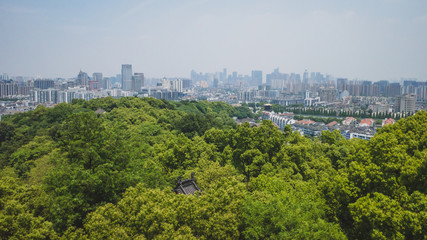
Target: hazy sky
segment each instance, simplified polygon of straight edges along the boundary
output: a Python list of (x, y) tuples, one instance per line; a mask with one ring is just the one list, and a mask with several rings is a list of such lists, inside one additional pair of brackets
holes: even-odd
[(178, 76), (189, 77), (191, 69), (201, 72), (216, 72), (227, 66), (229, 72), (233, 71), (248, 74), (255, 68), (268, 73), (278, 66), (282, 72), (320, 71), (338, 77), (356, 78), (376, 81), (382, 79), (398, 80), (402, 77), (415, 78), (423, 81), (427, 80), (427, 0), (291, 0), (178, 0), (174, 1), (152, 0), (141, 1), (131, 0), (26, 0), (0, 0), (0, 71), (13, 75), (51, 77), (75, 77), (81, 68), (90, 75), (94, 72), (103, 72), (105, 77), (121, 72), (121, 64), (132, 63), (134, 72), (143, 72), (149, 77)]

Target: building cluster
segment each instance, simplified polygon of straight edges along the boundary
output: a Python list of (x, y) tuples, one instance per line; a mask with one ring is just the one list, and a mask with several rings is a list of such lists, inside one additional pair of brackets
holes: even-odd
[(399, 95), (406, 94), (412, 94), (417, 96), (416, 101), (427, 101), (427, 82), (418, 82), (415, 80), (403, 80), (403, 86), (399, 83), (391, 83), (387, 80), (383, 80), (375, 82), (367, 81), (349, 81), (345, 78), (337, 78), (337, 90), (339, 93), (347, 91), (350, 96), (374, 96), (395, 97)]
[(372, 117), (379, 114), (388, 116), (397, 113), (402, 117), (413, 113), (420, 109), (427, 109), (427, 82), (420, 82), (413, 79), (402, 79), (402, 83), (392, 83), (386, 80), (374, 82), (369, 81), (349, 80), (345, 78), (334, 79), (331, 75), (318, 72), (290, 73), (281, 73), (277, 67), (273, 72), (265, 74), (259, 70), (253, 70), (248, 76), (237, 72), (228, 73), (227, 69), (213, 73), (199, 73), (193, 70), (190, 79), (180, 78), (145, 78), (144, 73), (138, 72), (134, 73), (131, 64), (122, 64), (121, 73), (114, 76), (105, 77), (102, 72), (96, 72), (89, 76), (86, 72), (80, 71), (76, 77), (68, 79), (31, 79), (20, 77), (10, 77), (6, 74), (0, 75), (0, 98), (12, 98), (27, 99), (39, 104), (55, 104), (63, 102), (69, 102), (76, 98), (81, 99), (88, 99), (109, 96), (115, 97), (132, 96), (149, 96), (160, 99), (175, 100), (187, 99), (193, 100), (223, 101), (231, 104), (260, 102), (278, 104), (285, 106), (321, 107), (331, 112), (352, 114), (363, 112), (370, 112)]
[[(15, 77), (11, 78), (6, 74), (0, 75), (0, 98), (12, 98), (27, 99), (37, 104), (55, 104), (65, 102), (70, 102), (74, 99), (83, 99), (88, 100), (95, 98), (110, 96), (115, 97), (134, 96), (144, 92), (145, 80), (144, 73), (133, 73), (131, 64), (123, 64), (121, 72), (114, 77), (104, 77), (102, 73), (98, 72), (93, 73), (91, 78), (86, 72), (80, 71), (75, 78), (67, 79), (58, 78), (56, 79), (25, 79), (22, 77)], [(182, 84), (173, 84), (174, 90), (182, 92)], [(153, 96), (157, 96), (158, 94), (153, 93)], [(184, 81), (184, 84), (188, 83)]]
[[(369, 140), (374, 136), (377, 127), (374, 119), (370, 118), (362, 119), (359, 123), (355, 118), (351, 117), (347, 117), (343, 119), (341, 123), (334, 121), (327, 124), (306, 119), (295, 121), (293, 113), (277, 113), (270, 111), (262, 111), (262, 119), (270, 120), (279, 128), (283, 131), (286, 125), (290, 125), (293, 130), (299, 132), (305, 136), (320, 136), (323, 131), (330, 131), (339, 130), (342, 136), (347, 139), (358, 138), (362, 139)], [(382, 120), (382, 126), (389, 124), (394, 124), (394, 119), (390, 118)]]
[(187, 79), (178, 79), (170, 80), (164, 77), (154, 86), (149, 86), (142, 88), (141, 92), (143, 96), (148, 96), (153, 97), (158, 99), (175, 100), (180, 100), (184, 96), (184, 92), (188, 91), (192, 88), (191, 80)]

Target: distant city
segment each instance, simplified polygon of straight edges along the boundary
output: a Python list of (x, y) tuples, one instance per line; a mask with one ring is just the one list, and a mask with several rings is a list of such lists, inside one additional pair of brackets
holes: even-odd
[(121, 73), (114, 76), (105, 77), (102, 72), (96, 72), (90, 75), (82, 70), (76, 72), (76, 77), (68, 79), (60, 78), (54, 79), (34, 78), (11, 76), (5, 73), (0, 76), (0, 92), (1, 104), (0, 114), (7, 114), (34, 109), (38, 105), (52, 106), (63, 102), (68, 103), (75, 99), (89, 100), (94, 98), (135, 96), (171, 100), (195, 100), (222, 101), (232, 104), (259, 103), (259, 102), (277, 104), (284, 106), (297, 105), (307, 107), (322, 107), (331, 111), (355, 113), (361, 111), (367, 111), (373, 116), (377, 114), (393, 114), (393, 116), (405, 116), (426, 108), (427, 96), (427, 82), (414, 79), (403, 79), (399, 82), (391, 82), (387, 80), (382, 80), (374, 82), (362, 80), (342, 78), (335, 78), (331, 75), (318, 72), (288, 73), (282, 73), (277, 67), (273, 72), (265, 74), (259, 70), (253, 70), (249, 76), (236, 72), (229, 73), (226, 68), (214, 73), (206, 73), (191, 71), (189, 78), (154, 78), (146, 79), (143, 72), (134, 70), (132, 64), (122, 64)]

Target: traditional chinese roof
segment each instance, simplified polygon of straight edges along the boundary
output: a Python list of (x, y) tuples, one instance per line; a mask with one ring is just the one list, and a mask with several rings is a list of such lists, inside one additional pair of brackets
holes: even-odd
[(190, 179), (182, 180), (180, 175), (178, 178), (174, 192), (178, 194), (182, 194), (189, 195), (189, 194), (194, 195), (194, 193), (198, 191), (201, 192), (201, 191), (197, 185), (194, 177), (194, 173), (192, 173)]

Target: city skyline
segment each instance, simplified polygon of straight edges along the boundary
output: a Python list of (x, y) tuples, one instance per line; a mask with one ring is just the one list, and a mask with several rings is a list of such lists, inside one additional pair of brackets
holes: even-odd
[(120, 73), (122, 63), (130, 63), (147, 77), (188, 77), (192, 68), (199, 72), (212, 72), (226, 67), (249, 75), (253, 69), (268, 73), (279, 67), (281, 71), (302, 73), (305, 69), (309, 71), (329, 73), (336, 77), (355, 78), (373, 81), (383, 80), (398, 81), (402, 78), (416, 78), (422, 82), (427, 79), (427, 2), (419, 0), (408, 1), (390, 0), (358, 1), (350, 4), (339, 1), (307, 1), (303, 3), (287, 1), (190, 1), (128, 1), (124, 2), (106, 1), (75, 1), (71, 2), (41, 1), (5, 1), (0, 4), (0, 24), (0, 30), (3, 35), (0, 51), (3, 56), (0, 61), (1, 71), (13, 76), (40, 76), (44, 78), (62, 77), (67, 78), (75, 77), (80, 69), (86, 72), (102, 72), (106, 77)]

